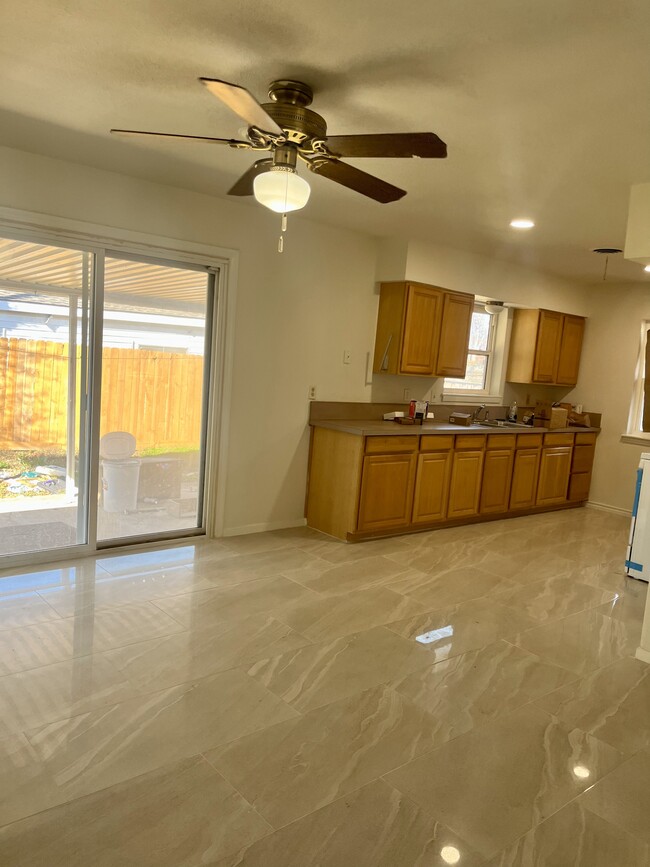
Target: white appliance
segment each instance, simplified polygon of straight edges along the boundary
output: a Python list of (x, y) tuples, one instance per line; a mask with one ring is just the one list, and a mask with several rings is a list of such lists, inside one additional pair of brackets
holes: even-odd
[(642, 453), (637, 475), (636, 485), (632, 515), (632, 521), (625, 565), (627, 574), (635, 578), (650, 582), (650, 453)]

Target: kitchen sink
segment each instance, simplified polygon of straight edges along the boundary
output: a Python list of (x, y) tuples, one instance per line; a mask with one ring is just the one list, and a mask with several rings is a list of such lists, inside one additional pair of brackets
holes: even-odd
[(508, 428), (522, 428), (529, 429), (530, 425), (523, 424), (523, 423), (507, 421), (487, 420), (485, 421), (478, 421), (472, 422), (473, 425), (478, 426), (485, 426), (497, 428), (507, 427)]

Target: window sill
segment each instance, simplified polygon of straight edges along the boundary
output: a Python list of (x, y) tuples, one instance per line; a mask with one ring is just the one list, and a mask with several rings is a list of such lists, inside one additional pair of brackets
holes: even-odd
[(622, 434), (620, 438), (620, 442), (628, 444), (639, 445), (639, 446), (650, 447), (650, 433), (646, 433), (638, 432), (640, 433), (628, 434)]
[(503, 397), (499, 395), (487, 395), (460, 391), (462, 392), (444, 392), (441, 396), (441, 403), (466, 404), (470, 405), (477, 404), (484, 404), (487, 406), (503, 405)]

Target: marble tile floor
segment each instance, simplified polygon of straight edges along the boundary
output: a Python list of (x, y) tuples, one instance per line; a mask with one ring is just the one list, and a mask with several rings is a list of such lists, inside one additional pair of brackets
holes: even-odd
[(635, 658), (648, 585), (626, 578), (623, 568), (628, 519), (588, 507), (347, 546), (304, 527), (215, 541), (199, 541), (0, 574), (0, 865), (15, 867), (373, 867), (650, 867), (650, 667)]

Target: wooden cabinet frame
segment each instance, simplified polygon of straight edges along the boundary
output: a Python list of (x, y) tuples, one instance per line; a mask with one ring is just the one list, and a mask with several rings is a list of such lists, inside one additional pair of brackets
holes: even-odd
[(543, 309), (516, 309), (513, 314), (513, 321), (506, 377), (506, 381), (530, 384), (543, 384), (571, 386), (577, 383), (585, 324), (585, 318)]
[(479, 432), (437, 435), (402, 435), (367, 437), (317, 427), (313, 429), (307, 504), (308, 525), (342, 539), (354, 540), (504, 517), (553, 509), (579, 506), (588, 496), (595, 434), (545, 433), (486, 435)]
[(404, 375), (464, 377), (466, 368), (474, 295), (452, 292), (440, 287), (410, 281), (385, 283), (381, 284), (373, 366), (373, 372)]

